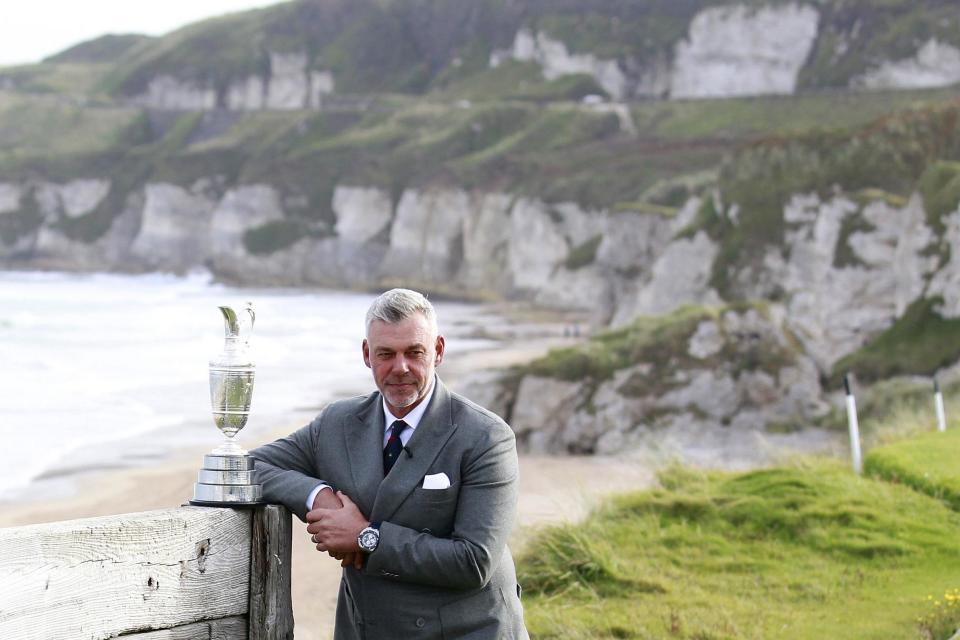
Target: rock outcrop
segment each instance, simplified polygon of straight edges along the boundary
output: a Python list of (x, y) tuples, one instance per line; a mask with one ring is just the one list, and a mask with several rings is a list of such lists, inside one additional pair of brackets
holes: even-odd
[[(291, 220), (282, 191), (266, 183), (223, 188), (213, 179), (200, 179), (190, 186), (151, 182), (128, 196), (124, 209), (100, 238), (85, 242), (64, 234), (63, 221), (83, 222), (111, 190), (108, 180), (0, 185), (0, 216), (12, 216), (32, 201), (42, 217), (39, 227), (13, 242), (3, 241), (3, 257), (28, 264), (107, 269), (156, 269), (183, 272), (204, 265), (229, 281), (359, 287), (384, 286), (403, 281), (413, 286), (481, 298), (524, 298), (541, 305), (588, 310), (597, 322), (625, 325), (640, 315), (663, 315), (685, 305), (717, 306), (724, 302), (711, 284), (719, 247), (703, 230), (686, 232), (702, 202), (695, 197), (674, 217), (651, 213), (585, 210), (573, 203), (550, 203), (500, 192), (474, 192), (453, 188), (406, 189), (395, 206), (389, 192), (375, 187), (339, 186), (331, 198), (335, 222), (326, 233), (310, 233), (275, 250), (253, 252), (245, 240), (248, 233)], [(922, 297), (942, 296), (945, 317), (960, 316), (960, 250), (941, 255), (929, 251), (937, 240), (918, 196), (899, 207), (880, 200), (861, 205), (841, 194), (825, 201), (816, 196), (795, 196), (784, 209), (785, 245), (768, 247), (763, 263), (730, 274), (747, 299), (781, 299), (790, 329), (822, 371), (894, 323), (912, 302)], [(960, 212), (945, 217), (943, 243), (952, 248), (960, 246)]]
[(565, 75), (584, 74), (594, 77), (597, 82), (613, 99), (618, 100), (626, 97), (628, 89), (628, 80), (616, 60), (602, 60), (591, 54), (571, 54), (564, 43), (550, 38), (546, 33), (522, 29), (517, 32), (511, 49), (506, 51), (495, 51), (491, 54), (490, 66), (495, 68), (505, 60), (511, 58), (519, 61), (534, 62), (541, 66), (545, 79), (552, 80)]
[(46, 182), (39, 183), (35, 190), (35, 198), (45, 219), (52, 220), (61, 215), (67, 218), (78, 218), (91, 212), (100, 204), (110, 191), (111, 183), (109, 179), (80, 179), (61, 184)]
[[(613, 102), (648, 97), (680, 99), (795, 94), (799, 89), (840, 90), (849, 87), (877, 89), (944, 87), (960, 81), (960, 42), (954, 36), (956, 16), (943, 0), (919, 0), (913, 3), (846, 3), (839, 0), (716, 0), (674, 3), (547, 2), (506, 3), (495, 0), (399, 5), (373, 0), (271, 7), (260, 15), (236, 16), (230, 31), (213, 22), (138, 45), (137, 55), (114, 76), (118, 95), (157, 109), (228, 109), (233, 111), (315, 109), (333, 105), (330, 94), (340, 90), (346, 100), (381, 92), (420, 94), (450, 85), (469, 86), (485, 65), (496, 69), (509, 59), (538, 66), (546, 81), (577, 75), (589, 76)], [(25, 86), (22, 74), (0, 74), (0, 88)], [(582, 98), (591, 85), (571, 82), (572, 90), (560, 83), (560, 94), (568, 89)], [(513, 85), (511, 71), (505, 77)]]
[(690, 26), (688, 38), (676, 44), (669, 93), (672, 98), (693, 98), (724, 97), (765, 94), (793, 94), (796, 88), (798, 76), (808, 57), (817, 38), (819, 13), (808, 5), (787, 4), (780, 6), (749, 7), (740, 5), (707, 9), (697, 14)]
[(960, 49), (932, 38), (923, 45), (914, 56), (906, 59), (886, 62), (862, 75), (852, 79), (850, 86), (879, 89), (928, 88), (949, 86), (960, 82)]
[[(753, 465), (770, 461), (781, 450), (830, 448), (835, 438), (818, 429), (798, 429), (830, 411), (820, 388), (819, 371), (814, 362), (792, 346), (784, 308), (773, 306), (701, 314), (694, 323), (681, 316), (672, 321), (681, 327), (679, 335), (681, 351), (673, 352), (671, 358), (663, 357), (662, 333), (632, 347), (638, 358), (602, 380), (583, 375), (576, 381), (563, 379), (563, 369), (556, 370), (556, 377), (536, 372), (544, 367), (534, 362), (532, 373), (495, 382), (484, 380), (482, 384), (512, 387), (515, 391), (485, 389), (488, 396), (510, 420), (522, 447), (534, 452), (614, 453), (639, 447), (654, 452), (663, 459), (676, 458), (697, 464), (729, 457), (730, 466)], [(742, 366), (743, 360), (751, 360), (753, 367)]]
[(165, 74), (154, 77), (149, 81), (146, 92), (132, 98), (133, 102), (153, 109), (170, 110), (207, 110), (222, 108), (235, 111), (270, 110), (292, 110), (318, 108), (322, 106), (323, 98), (334, 91), (334, 79), (330, 71), (321, 71), (309, 68), (307, 55), (303, 53), (286, 53), (270, 52), (269, 57), (269, 70), (263, 75), (252, 74), (232, 81), (221, 94), (213, 83), (201, 83), (181, 80), (173, 76)]
[(197, 265), (203, 264), (210, 254), (209, 231), (212, 213), (217, 203), (205, 194), (200, 181), (191, 189), (168, 183), (148, 183), (144, 189), (144, 200), (140, 230), (131, 248), (132, 255), (146, 268), (180, 272), (184, 272)]
[[(839, 197), (823, 202), (817, 196), (796, 196), (785, 207), (785, 221), (794, 228), (787, 232), (785, 247), (768, 249), (763, 277), (756, 277), (756, 271), (746, 271), (740, 274), (742, 285), (751, 297), (761, 298), (771, 295), (763, 283), (775, 283), (785, 293), (791, 328), (821, 368), (827, 370), (841, 357), (856, 350), (870, 338), (892, 325), (909, 304), (921, 296), (939, 260), (925, 251), (935, 237), (928, 226), (920, 198), (915, 196), (901, 209), (876, 200), (862, 208), (851, 200)], [(844, 223), (855, 217), (860, 220), (860, 229), (842, 238)], [(850, 252), (848, 263), (837, 265), (838, 250)]]
[(675, 44), (671, 56), (655, 55), (649, 59), (602, 59), (590, 54), (571, 54), (565, 44), (540, 31), (520, 28), (510, 49), (493, 51), (489, 66), (496, 67), (508, 58), (540, 65), (545, 79), (555, 79), (563, 75), (584, 74), (592, 76), (613, 100), (636, 97), (707, 98), (770, 94), (791, 94), (795, 92), (799, 74), (810, 56), (818, 35), (819, 12), (809, 4), (790, 4), (760, 7), (737, 5), (704, 9), (693, 18), (686, 37)]
[[(654, 212), (591, 210), (570, 202), (553, 203), (508, 193), (435, 186), (402, 190), (395, 202), (389, 191), (371, 186), (341, 185), (331, 195), (333, 223), (322, 222), (272, 248), (256, 248), (249, 237), (265, 230), (307, 224), (295, 216), (304, 208), (277, 186), (263, 183), (228, 185), (220, 178), (201, 178), (188, 185), (152, 181), (126, 195), (123, 207), (97, 239), (84, 241), (74, 225), (92, 224), (115, 187), (108, 181), (0, 183), (0, 219), (20, 216), (36, 225), (14, 239), (0, 238), (0, 258), (11, 265), (76, 269), (165, 270), (181, 273), (204, 266), (228, 282), (368, 288), (401, 284), (477, 298), (521, 298), (541, 305), (586, 310), (596, 324), (614, 324), (616, 338), (648, 332), (652, 340), (600, 359), (599, 371), (615, 360), (616, 370), (573, 378), (532, 370), (511, 382), (485, 380), (490, 402), (511, 419), (522, 444), (531, 450), (611, 453), (637, 444), (696, 463), (712, 447), (753, 447), (759, 462), (786, 446), (827, 447), (832, 438), (817, 430), (794, 432), (827, 412), (821, 380), (841, 357), (853, 353), (895, 323), (916, 300), (939, 297), (942, 317), (960, 318), (960, 210), (943, 215), (933, 227), (920, 197), (857, 199), (836, 190), (832, 196), (796, 195), (783, 208), (783, 245), (769, 245), (762, 261), (727, 274), (748, 300), (776, 300), (775, 304), (727, 306), (712, 285), (721, 245), (697, 225), (704, 200), (692, 197), (674, 216)], [(636, 324), (638, 316), (668, 318), (679, 318), (665, 335)], [(738, 220), (733, 206), (726, 218)]]

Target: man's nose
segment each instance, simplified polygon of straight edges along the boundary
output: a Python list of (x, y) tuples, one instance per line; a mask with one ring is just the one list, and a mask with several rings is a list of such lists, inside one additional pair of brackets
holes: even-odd
[(400, 372), (405, 373), (409, 371), (409, 364), (405, 356), (399, 353), (394, 363), (394, 368)]

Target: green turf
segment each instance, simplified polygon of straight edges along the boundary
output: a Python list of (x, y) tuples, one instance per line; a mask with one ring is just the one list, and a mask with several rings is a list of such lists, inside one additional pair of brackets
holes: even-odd
[(960, 440), (960, 428), (953, 428), (942, 432), (934, 431), (876, 448), (869, 452), (864, 463), (865, 472), (894, 482), (898, 482), (944, 501), (954, 509), (960, 511)]
[(673, 469), (661, 476), (662, 489), (621, 496), (609, 502), (584, 523), (543, 530), (527, 547), (518, 564), (528, 623), (533, 638), (687, 638), (691, 639), (842, 638), (945, 638), (960, 617), (951, 612), (934, 620), (935, 600), (960, 585), (960, 556), (954, 543), (960, 517), (943, 503), (899, 485), (853, 475), (838, 463), (812, 462), (790, 467), (732, 475)]

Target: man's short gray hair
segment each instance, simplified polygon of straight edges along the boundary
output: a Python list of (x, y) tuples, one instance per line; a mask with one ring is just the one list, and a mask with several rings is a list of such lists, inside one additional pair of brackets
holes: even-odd
[(396, 288), (385, 292), (376, 298), (367, 311), (365, 324), (366, 334), (369, 338), (370, 327), (375, 320), (379, 320), (389, 324), (394, 324), (402, 321), (417, 313), (422, 313), (429, 323), (435, 335), (439, 335), (436, 313), (432, 305), (425, 296), (418, 292), (408, 289)]

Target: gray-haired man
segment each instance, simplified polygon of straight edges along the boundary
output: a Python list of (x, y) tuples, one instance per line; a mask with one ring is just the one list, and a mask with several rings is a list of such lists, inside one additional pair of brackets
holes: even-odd
[(438, 331), (434, 308), (420, 293), (398, 288), (382, 294), (369, 308), (362, 350), (364, 362), (372, 371), (378, 392), (329, 404), (315, 420), (290, 436), (252, 451), (266, 500), (284, 504), (306, 522), (318, 549), (342, 559), (344, 568), (338, 600), (335, 638), (378, 640), (416, 638), (493, 640), (527, 638), (513, 560), (506, 543), (514, 521), (517, 497), (518, 466), (513, 432), (498, 416), (447, 390), (434, 371), (443, 359), (445, 343)]

